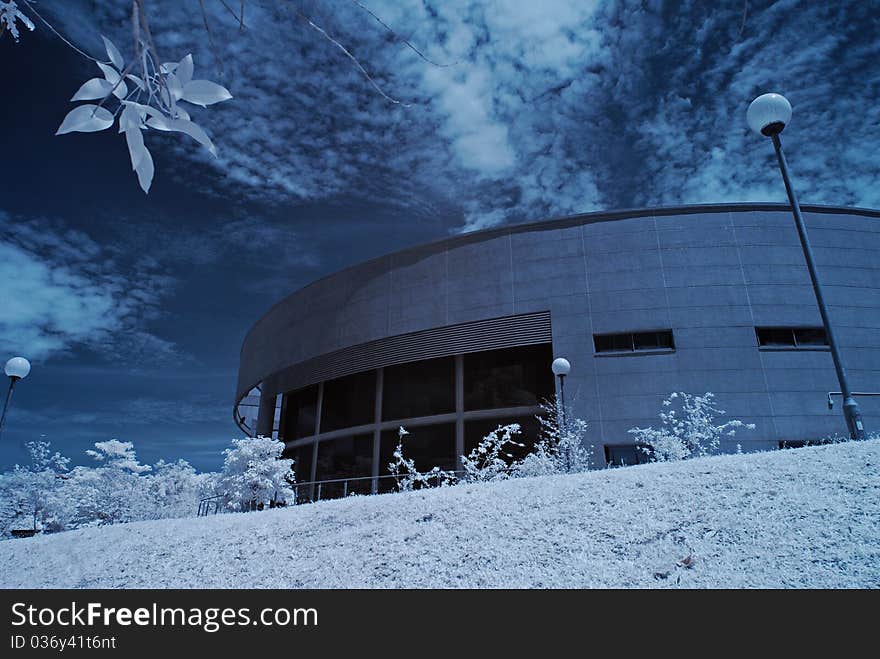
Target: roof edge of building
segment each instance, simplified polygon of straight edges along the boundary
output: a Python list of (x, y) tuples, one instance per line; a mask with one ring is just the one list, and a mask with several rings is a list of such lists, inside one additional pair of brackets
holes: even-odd
[[(703, 213), (719, 213), (737, 211), (790, 211), (791, 205), (779, 202), (737, 202), (733, 203), (702, 204), (596, 211), (557, 217), (549, 219), (502, 225), (453, 235), (422, 243), (353, 264), (330, 273), (290, 292), (275, 303), (261, 315), (247, 331), (242, 342), (242, 351), (253, 333), (265, 319), (292, 297), (330, 278), (351, 270), (375, 264), (392, 257), (445, 245), (456, 245), (483, 241), (508, 233), (516, 233), (553, 227), (562, 227), (586, 223), (594, 223), (652, 216), (685, 215)], [(831, 214), (841, 213), (880, 218), (880, 210), (867, 208), (808, 204), (801, 204), (803, 212)]]

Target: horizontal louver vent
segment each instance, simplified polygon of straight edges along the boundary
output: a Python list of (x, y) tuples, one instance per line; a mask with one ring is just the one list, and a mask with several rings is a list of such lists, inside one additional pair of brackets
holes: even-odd
[(290, 391), (319, 382), (381, 367), (421, 360), (509, 347), (552, 342), (550, 312), (539, 312), (459, 324), (380, 339), (375, 341), (346, 348), (288, 367), (266, 382), (271, 391)]

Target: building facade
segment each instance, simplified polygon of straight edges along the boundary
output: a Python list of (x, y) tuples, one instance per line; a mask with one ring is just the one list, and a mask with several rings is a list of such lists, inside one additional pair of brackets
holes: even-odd
[[(499, 424), (519, 422), (529, 442), (536, 436), (538, 405), (556, 392), (550, 365), (554, 357), (566, 357), (572, 365), (564, 390), (571, 413), (587, 421), (596, 465), (638, 460), (629, 428), (657, 424), (662, 400), (674, 391), (713, 392), (727, 416), (756, 424), (755, 430), (738, 432), (721, 450), (757, 450), (847, 433), (838, 398), (833, 411), (827, 406), (828, 394), (839, 389), (798, 237), (787, 205), (734, 204), (595, 213), (460, 235), (365, 262), (319, 280), (282, 300), (255, 324), (243, 343), (234, 418), (245, 433), (279, 436), (296, 462), (298, 482), (323, 481), (324, 496), (389, 489), (387, 470), (402, 425), (410, 432), (403, 446), (420, 468), (456, 468), (459, 457)], [(806, 206), (804, 212), (831, 315), (854, 391), (880, 391), (880, 211)], [(859, 398), (867, 430), (880, 429), (880, 397)]]

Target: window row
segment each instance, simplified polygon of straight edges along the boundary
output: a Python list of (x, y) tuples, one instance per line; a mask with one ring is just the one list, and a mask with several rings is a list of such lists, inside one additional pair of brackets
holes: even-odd
[[(595, 350), (596, 354), (609, 353), (636, 353), (642, 351), (675, 350), (673, 330), (654, 330), (656, 331), (597, 334), (593, 336)], [(756, 327), (755, 331), (759, 347), (799, 349), (813, 349), (828, 345), (824, 327)]]
[[(534, 406), (554, 395), (554, 381), (549, 366), (553, 358), (550, 343), (466, 354), (462, 359), (462, 397), (465, 411)], [(319, 410), (319, 387), (315, 385), (286, 394), (282, 403), (280, 437), (286, 441), (347, 428), (376, 423), (376, 396), (379, 379), (377, 371), (366, 371), (325, 382)], [(389, 421), (452, 413), (456, 412), (456, 357), (445, 357), (385, 367), (381, 377), (381, 421)]]

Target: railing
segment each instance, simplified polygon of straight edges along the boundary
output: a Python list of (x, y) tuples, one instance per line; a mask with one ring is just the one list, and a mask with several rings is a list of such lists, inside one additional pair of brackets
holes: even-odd
[[(295, 495), (293, 503), (298, 504), (310, 503), (318, 501), (342, 498), (353, 495), (367, 495), (395, 491), (398, 483), (404, 477), (389, 474), (375, 477), (367, 476), (298, 482), (291, 485)], [(197, 516), (201, 517), (220, 512), (220, 499), (226, 495), (220, 494), (200, 499)], [(446, 472), (459, 477), (463, 474), (464, 470), (451, 470)], [(420, 483), (415, 483), (412, 489), (421, 489), (434, 486), (427, 486)], [(259, 509), (255, 501), (247, 510), (255, 510)]]
[(197, 515), (199, 517), (206, 516), (210, 514), (216, 514), (219, 512), (220, 504), (220, 500), (224, 495), (220, 494), (209, 497), (206, 497), (200, 500)]
[[(389, 474), (375, 477), (369, 476), (298, 482), (291, 486), (295, 493), (295, 503), (299, 504), (331, 499), (342, 498), (353, 495), (366, 495), (397, 490), (397, 482), (403, 478)], [(458, 477), (464, 474), (463, 470), (451, 470), (445, 473), (451, 473)], [(416, 483), (413, 489), (421, 489), (428, 486)], [(387, 483), (389, 487), (381, 487)]]

